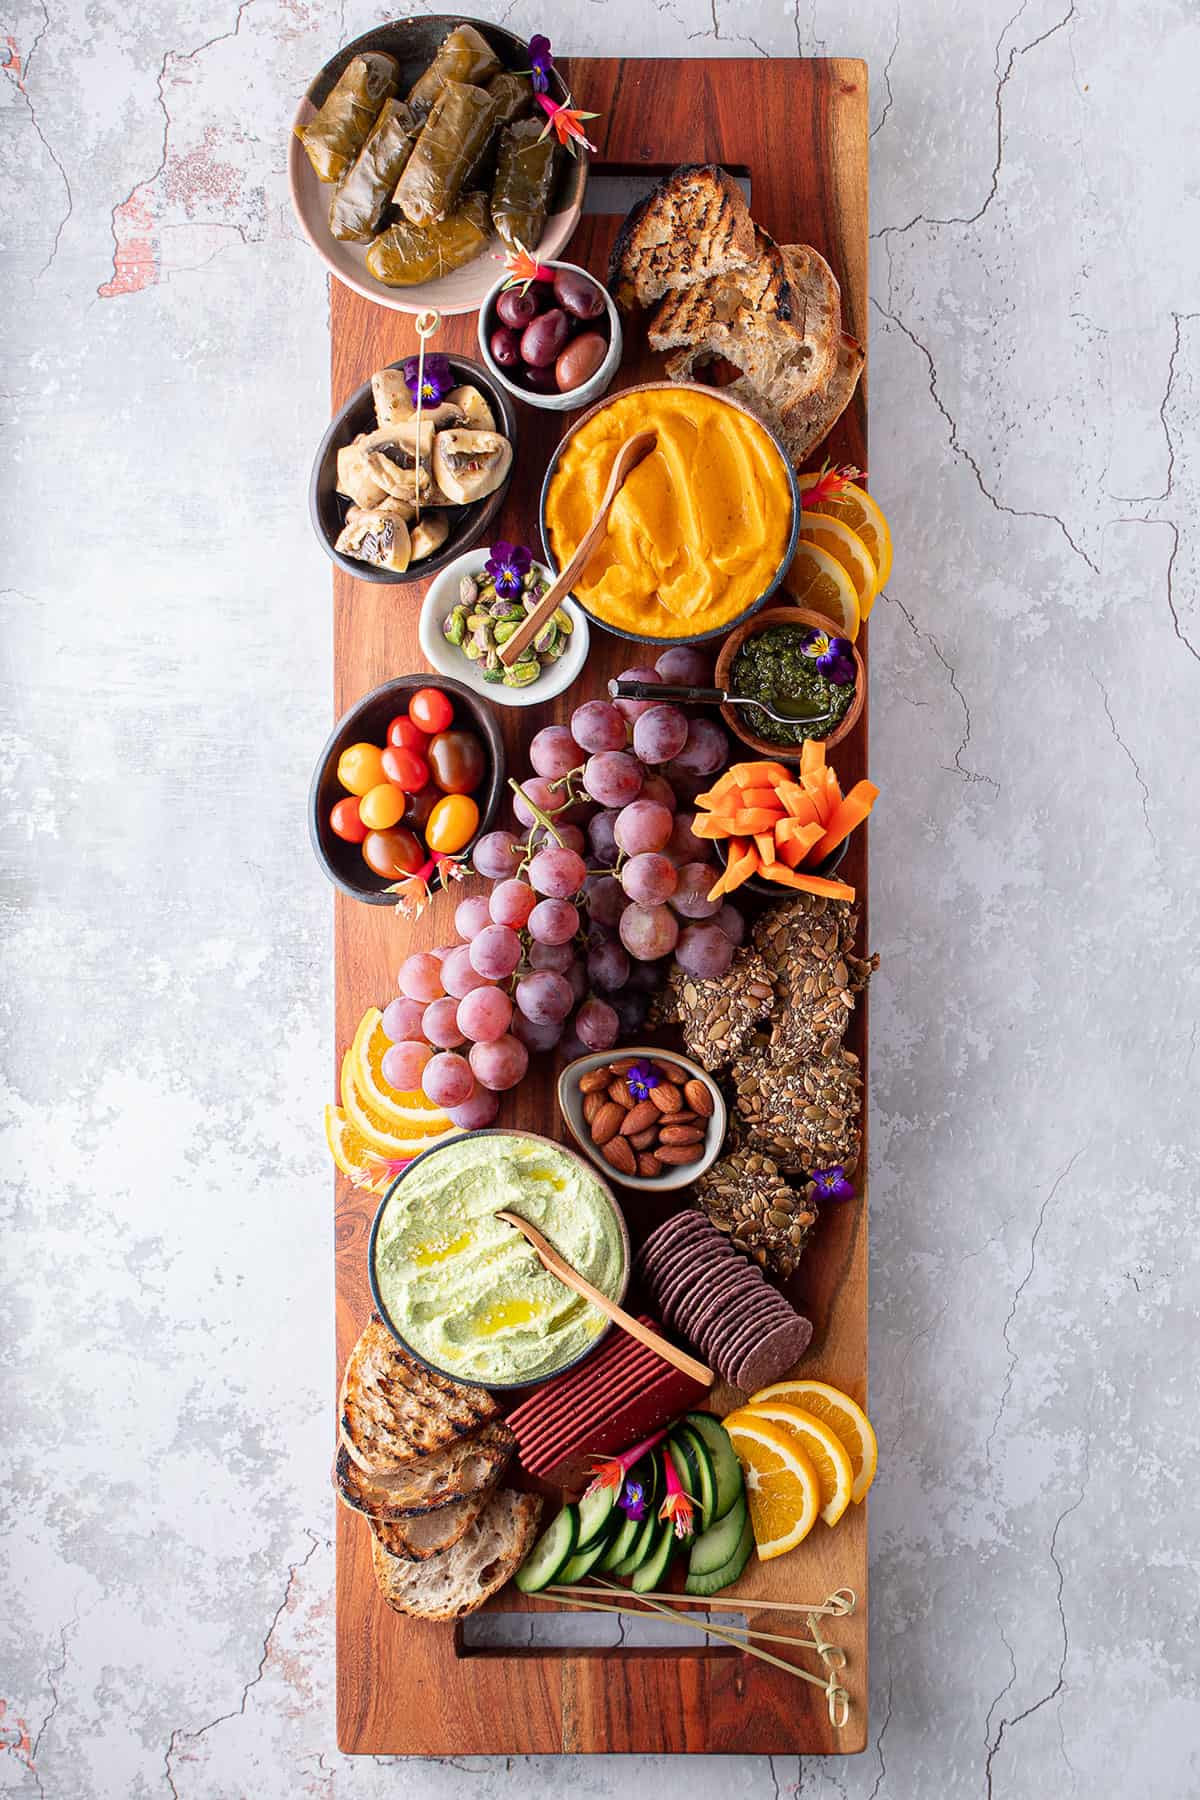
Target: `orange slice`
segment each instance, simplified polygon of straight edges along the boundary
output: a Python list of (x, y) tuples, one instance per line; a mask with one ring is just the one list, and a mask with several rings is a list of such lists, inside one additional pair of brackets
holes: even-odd
[(852, 641), (857, 637), (860, 623), (860, 608), (854, 584), (840, 561), (823, 547), (801, 540), (784, 579), (784, 587), (799, 606), (827, 617), (838, 633)]
[[(877, 575), (877, 593), (886, 586), (891, 573), (893, 554), (892, 539), (885, 515), (866, 490), (851, 482), (844, 482), (835, 498), (824, 497), (819, 501), (822, 514), (839, 518), (861, 538), (876, 565)], [(802, 494), (814, 487), (822, 478), (822, 472), (799, 477), (799, 484)], [(871, 609), (868, 604), (863, 616)]]
[(741, 1409), (723, 1421), (743, 1469), (752, 1526), (760, 1560), (770, 1560), (796, 1547), (811, 1531), (820, 1509), (820, 1487), (813, 1463), (791, 1434), (776, 1424), (750, 1415), (749, 1409)]
[(810, 1379), (790, 1379), (773, 1384), (752, 1395), (749, 1404), (756, 1407), (764, 1403), (782, 1403), (799, 1407), (822, 1421), (834, 1431), (844, 1446), (849, 1457), (853, 1476), (852, 1501), (859, 1504), (865, 1496), (876, 1474), (878, 1453), (876, 1436), (866, 1413), (850, 1396), (830, 1384)]
[(799, 538), (826, 551), (840, 562), (854, 585), (861, 618), (866, 616), (878, 591), (878, 575), (875, 563), (863, 539), (839, 517), (821, 512), (805, 512)]
[(739, 1419), (747, 1416), (772, 1424), (790, 1435), (798, 1448), (806, 1454), (816, 1473), (820, 1489), (820, 1515), (828, 1526), (835, 1525), (850, 1503), (853, 1485), (853, 1472), (848, 1454), (840, 1439), (827, 1423), (799, 1407), (773, 1400), (747, 1406), (734, 1415)]

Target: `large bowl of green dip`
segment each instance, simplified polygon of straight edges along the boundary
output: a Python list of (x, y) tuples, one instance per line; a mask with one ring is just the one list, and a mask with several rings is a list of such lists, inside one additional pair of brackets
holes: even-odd
[(867, 694), (865, 669), (855, 644), (848, 644), (848, 654), (855, 670), (852, 683), (832, 683), (818, 669), (813, 658), (805, 654), (804, 643), (814, 630), (840, 637), (836, 627), (820, 614), (797, 607), (780, 605), (756, 613), (724, 641), (716, 666), (715, 683), (729, 693), (761, 701), (779, 708), (779, 700), (800, 700), (822, 724), (778, 724), (757, 708), (723, 704), (720, 710), (726, 724), (746, 744), (766, 757), (798, 760), (804, 741), (821, 739), (828, 749), (841, 742), (857, 724)]
[(614, 1301), (622, 1302), (629, 1278), (630, 1248), (625, 1220), (607, 1183), (581, 1157), (534, 1133), (492, 1128), (471, 1132), (422, 1153), (392, 1182), (377, 1211), (369, 1242), (368, 1271), (375, 1307), (400, 1343), (429, 1367), (461, 1381), (498, 1389), (523, 1387), (562, 1372), (594, 1350), (610, 1324), (605, 1315), (546, 1271), (523, 1235), (494, 1215), (506, 1208), (531, 1222), (572, 1266)]

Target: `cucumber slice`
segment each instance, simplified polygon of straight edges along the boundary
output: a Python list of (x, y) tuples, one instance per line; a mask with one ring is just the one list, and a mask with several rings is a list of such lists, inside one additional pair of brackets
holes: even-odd
[(596, 1572), (616, 1572), (617, 1565), (628, 1556), (644, 1521), (623, 1516), (623, 1522), (617, 1527), (616, 1534), (610, 1540), (604, 1555), (595, 1566)]
[(579, 1548), (588, 1547), (602, 1536), (607, 1544), (609, 1535), (607, 1529), (610, 1519), (621, 1493), (621, 1487), (606, 1487), (585, 1494), (578, 1504), (579, 1520)]
[(562, 1569), (557, 1579), (564, 1584), (570, 1584), (578, 1582), (601, 1560), (609, 1546), (611, 1539), (611, 1532), (605, 1532), (591, 1543), (576, 1550)]
[(613, 1567), (612, 1572), (616, 1577), (624, 1578), (632, 1575), (651, 1552), (657, 1535), (658, 1523), (656, 1515), (648, 1510), (646, 1515), (639, 1525), (638, 1534), (625, 1558)]
[[(754, 1546), (753, 1531), (748, 1513), (743, 1506), (744, 1522), (743, 1529), (733, 1556), (721, 1567), (706, 1574), (689, 1572), (684, 1583), (684, 1591), (691, 1595), (704, 1597), (715, 1594), (739, 1579), (747, 1564)], [(719, 1521), (715, 1531), (725, 1521)]]
[(536, 1593), (559, 1578), (571, 1559), (578, 1539), (578, 1512), (574, 1505), (566, 1505), (541, 1535), (515, 1577), (515, 1585), (524, 1593)]
[(716, 1517), (716, 1479), (713, 1465), (706, 1446), (699, 1434), (686, 1424), (676, 1428), (674, 1435), (684, 1446), (694, 1470), (695, 1484), (690, 1490), (700, 1508), (700, 1530), (707, 1530)]
[(673, 1524), (669, 1521), (663, 1521), (660, 1526), (650, 1554), (634, 1573), (631, 1585), (634, 1591), (640, 1593), (657, 1589), (665, 1577), (675, 1550), (676, 1541)]
[(705, 1576), (713, 1573), (731, 1561), (738, 1548), (748, 1517), (748, 1511), (744, 1500), (740, 1499), (727, 1515), (694, 1540), (689, 1556), (689, 1575)]
[(690, 1412), (685, 1417), (685, 1423), (703, 1442), (708, 1452), (716, 1484), (716, 1501), (713, 1522), (722, 1518), (728, 1513), (744, 1490), (742, 1471), (731, 1441), (721, 1422), (712, 1413)]

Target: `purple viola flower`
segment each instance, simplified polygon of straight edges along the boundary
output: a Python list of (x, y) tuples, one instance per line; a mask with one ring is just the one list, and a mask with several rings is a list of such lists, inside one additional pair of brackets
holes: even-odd
[(536, 93), (547, 93), (549, 89), (549, 76), (553, 65), (550, 39), (541, 34), (535, 34), (530, 40), (529, 45), (532, 83)]
[(429, 405), (436, 406), (454, 385), (454, 378), (446, 355), (434, 354), (425, 356), (423, 374), (420, 370), (419, 358), (414, 356), (405, 360), (403, 367), (404, 378), (415, 406), (418, 399), (418, 386), (422, 406)]
[(844, 685), (854, 680), (854, 667), (849, 640), (831, 635), (821, 630), (814, 629), (808, 632), (804, 648), (805, 654), (815, 660), (817, 668), (833, 684)]
[(496, 593), (501, 598), (514, 599), (520, 596), (524, 577), (532, 566), (532, 554), (526, 547), (499, 541), (492, 546), (485, 568), (486, 573), (492, 579)]
[(846, 1175), (843, 1165), (834, 1165), (826, 1169), (811, 1171), (810, 1178), (818, 1199), (839, 1201), (852, 1199), (855, 1195), (855, 1188)]
[(646, 1503), (644, 1485), (639, 1481), (626, 1480), (618, 1504), (631, 1520), (639, 1521), (644, 1518)]
[(645, 1101), (649, 1096), (651, 1090), (660, 1084), (660, 1077), (650, 1062), (641, 1058), (633, 1064), (628, 1071), (626, 1078), (631, 1095), (639, 1102)]

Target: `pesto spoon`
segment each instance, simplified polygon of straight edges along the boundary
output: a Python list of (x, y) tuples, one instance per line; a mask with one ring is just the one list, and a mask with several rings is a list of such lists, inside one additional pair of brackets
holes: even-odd
[(609, 512), (628, 475), (657, 446), (656, 430), (645, 430), (633, 434), (622, 443), (616, 455), (609, 479), (596, 514), (573, 554), (536, 607), (499, 650), (499, 660), (508, 669), (543, 628), (581, 574), (606, 526)]
[(537, 1229), (522, 1217), (506, 1209), (500, 1209), (495, 1216), (516, 1229), (528, 1240), (544, 1267), (565, 1285), (588, 1300), (611, 1319), (620, 1328), (677, 1369), (705, 1387), (711, 1387), (715, 1379), (712, 1371), (623, 1310), (566, 1262)]
[(616, 677), (608, 682), (609, 697), (676, 703), (686, 703), (754, 707), (779, 724), (821, 725), (833, 720), (834, 712), (814, 713), (798, 700), (781, 700), (773, 707), (757, 699), (736, 695), (723, 688), (695, 687), (681, 684), (653, 683)]

